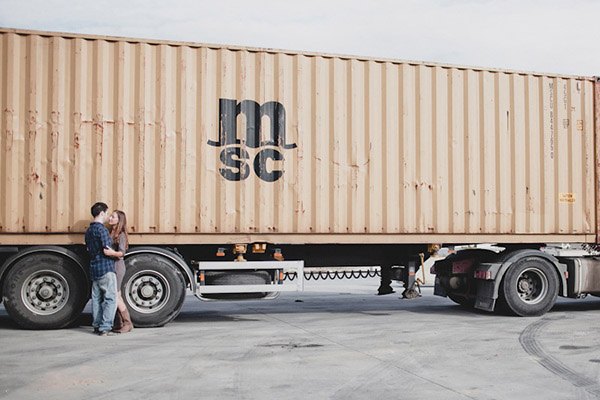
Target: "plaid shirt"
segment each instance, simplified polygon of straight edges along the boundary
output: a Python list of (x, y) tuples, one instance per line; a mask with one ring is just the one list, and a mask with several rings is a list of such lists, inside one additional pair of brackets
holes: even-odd
[(91, 280), (97, 280), (103, 277), (107, 272), (115, 272), (114, 260), (104, 255), (103, 248), (112, 246), (112, 241), (106, 227), (100, 223), (96, 222), (92, 222), (87, 230), (85, 234), (85, 241), (90, 257), (90, 264)]

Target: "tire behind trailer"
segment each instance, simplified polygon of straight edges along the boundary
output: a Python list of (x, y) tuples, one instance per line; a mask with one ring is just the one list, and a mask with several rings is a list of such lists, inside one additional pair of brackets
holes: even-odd
[[(221, 272), (211, 271), (206, 273), (206, 285), (263, 285), (271, 283), (271, 275), (266, 271), (233, 271)], [(260, 299), (273, 294), (265, 291), (252, 293), (224, 293), (204, 294), (203, 297), (207, 299), (224, 300), (239, 300)]]
[(468, 298), (464, 296), (453, 294), (448, 294), (448, 298), (457, 304), (465, 308), (469, 309), (473, 309), (475, 304), (475, 299), (473, 298)]

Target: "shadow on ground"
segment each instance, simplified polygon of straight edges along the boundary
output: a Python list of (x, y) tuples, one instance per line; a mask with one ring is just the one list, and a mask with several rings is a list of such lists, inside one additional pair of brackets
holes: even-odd
[[(260, 315), (324, 314), (323, 319), (332, 314), (360, 315), (376, 318), (388, 318), (404, 314), (418, 314), (452, 316), (471, 318), (517, 318), (506, 313), (491, 313), (479, 310), (465, 308), (446, 299), (425, 297), (411, 300), (399, 300), (398, 296), (392, 295), (381, 301), (362, 295), (344, 295), (338, 298), (331, 296), (324, 298), (313, 297), (301, 299), (290, 298), (270, 301), (255, 301), (201, 302), (195, 299), (187, 299), (182, 311), (174, 321), (181, 323), (261, 321)], [(584, 300), (560, 299), (549, 313), (560, 312), (580, 312), (600, 310), (600, 299), (592, 298)], [(0, 306), (0, 330), (18, 330), (22, 329), (9, 317), (5, 309)], [(91, 327), (92, 318), (88, 307), (77, 320), (72, 327)], [(395, 300), (391, 301), (393, 296)]]

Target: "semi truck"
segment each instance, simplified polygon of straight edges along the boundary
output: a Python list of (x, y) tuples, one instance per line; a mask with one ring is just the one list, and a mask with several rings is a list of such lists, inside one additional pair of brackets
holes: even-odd
[[(164, 326), (178, 315), (188, 290), (203, 300), (275, 298), (282, 291), (303, 289), (303, 274), (315, 267), (339, 268), (380, 267), (380, 294), (390, 293), (393, 279), (403, 283), (405, 297), (414, 297), (416, 271), (439, 246), (471, 246), (435, 263), (435, 294), (445, 296), (466, 307), (492, 311), (501, 309), (520, 316), (540, 315), (550, 310), (558, 296), (574, 298), (600, 294), (600, 261), (595, 256), (599, 236), (600, 84), (597, 78), (351, 56), (182, 42), (46, 32), (0, 28), (0, 299), (12, 319), (26, 329), (66, 328), (78, 318), (89, 298), (90, 280), (83, 234), (91, 221), (90, 206), (98, 200), (128, 213), (131, 247), (125, 257), (127, 271), (121, 289), (136, 327)], [(576, 254), (555, 250), (569, 247), (584, 250)], [(495, 252), (480, 246), (494, 243)]]

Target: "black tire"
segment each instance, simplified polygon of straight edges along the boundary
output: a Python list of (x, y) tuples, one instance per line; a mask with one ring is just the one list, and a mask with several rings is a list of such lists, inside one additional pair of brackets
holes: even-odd
[(498, 303), (499, 301), (499, 310), (505, 311), (518, 316), (539, 316), (544, 314), (552, 308), (558, 295), (559, 289), (559, 278), (554, 266), (547, 260), (537, 257), (526, 257), (512, 264), (504, 276), (500, 285)]
[(178, 316), (184, 301), (186, 292), (186, 285), (183, 275), (176, 265), (167, 258), (156, 254), (135, 254), (125, 259), (126, 271), (122, 286), (122, 296), (129, 310), (134, 327), (159, 327), (165, 325)]
[(23, 257), (13, 264), (5, 279), (3, 289), (5, 308), (14, 321), (20, 326), (27, 329), (58, 329), (66, 327), (74, 323), (80, 315), (89, 297), (89, 285), (88, 280), (81, 268), (71, 259), (57, 254), (35, 253)]
[[(237, 271), (219, 272), (216, 271), (212, 272), (206, 272), (206, 285), (258, 285), (269, 284), (271, 281), (271, 275), (266, 271)], [(203, 297), (208, 299), (229, 300), (237, 300), (258, 299), (263, 298), (271, 294), (267, 292), (257, 292), (255, 293), (229, 293), (203, 294)]]
[(475, 299), (473, 298), (469, 298), (464, 296), (453, 294), (447, 294), (448, 298), (452, 300), (454, 302), (461, 306), (469, 309), (473, 309), (475, 305)]
[(271, 280), (270, 274), (266, 271), (229, 271), (225, 272), (206, 272), (206, 285), (256, 285), (269, 283)]

